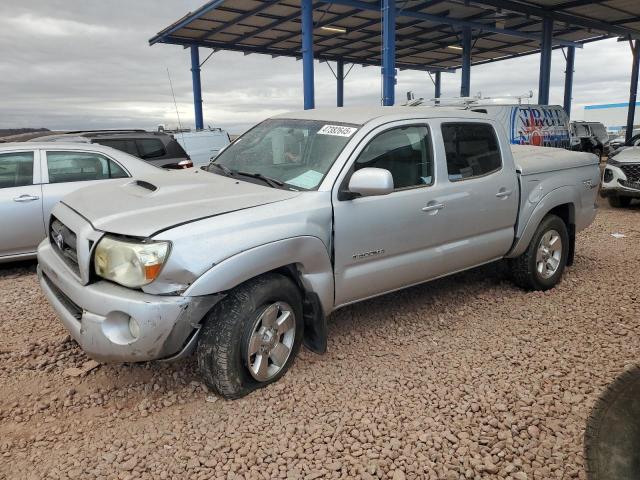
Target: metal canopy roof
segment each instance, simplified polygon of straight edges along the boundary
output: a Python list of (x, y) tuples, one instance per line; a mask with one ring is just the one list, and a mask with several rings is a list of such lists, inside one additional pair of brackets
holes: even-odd
[[(566, 45), (575, 45), (610, 37), (640, 39), (640, 0), (398, 0), (396, 27), (396, 68), (434, 71), (455, 69), (461, 66), (461, 40), (463, 27), (472, 27), (473, 34), (472, 64), (476, 65), (539, 52), (543, 17), (554, 19), (553, 43), (555, 48)], [(296, 0), (213, 0), (158, 33), (148, 42), (207, 47), (216, 50), (226, 50), (301, 58), (301, 38), (300, 2)], [(382, 16), (379, 2), (354, 0), (313, 0), (314, 58), (321, 60), (342, 60), (349, 63), (380, 66), (382, 54)]]

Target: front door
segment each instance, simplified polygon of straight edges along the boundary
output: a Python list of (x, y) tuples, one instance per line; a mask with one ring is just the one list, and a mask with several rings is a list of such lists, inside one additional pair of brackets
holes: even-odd
[(378, 128), (356, 149), (354, 161), (347, 176), (340, 187), (344, 191), (352, 172), (361, 168), (369, 167), (382, 168), (390, 171), (394, 180), (394, 191), (388, 195), (336, 200), (334, 204), (335, 235), (334, 240), (335, 286), (335, 302), (337, 306), (373, 296), (421, 281), (428, 273), (425, 251), (433, 245), (433, 235), (430, 212), (437, 214), (437, 209), (425, 212), (434, 180), (433, 151), (431, 137), (427, 124), (400, 124)]
[(39, 242), (45, 237), (42, 209), (42, 200), (41, 187), (39, 183), (39, 162), (37, 156), (38, 152), (32, 151), (0, 152), (0, 257), (15, 256), (34, 253)]

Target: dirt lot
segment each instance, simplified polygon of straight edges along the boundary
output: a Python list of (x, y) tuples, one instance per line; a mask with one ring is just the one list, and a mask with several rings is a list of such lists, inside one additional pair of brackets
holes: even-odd
[[(526, 293), (511, 286), (498, 266), (487, 267), (343, 309), (331, 317), (329, 351), (322, 357), (304, 351), (282, 382), (237, 401), (225, 401), (206, 392), (198, 379), (192, 359), (175, 364), (102, 365), (78, 377), (75, 368), (89, 367), (88, 360), (62, 328), (38, 290), (34, 264), (0, 266), (0, 478), (439, 478), (495, 478), (528, 479), (583, 478), (581, 444), (585, 419), (599, 392), (629, 363), (640, 361), (639, 275), (640, 255), (640, 205), (623, 211), (602, 208), (595, 224), (579, 236), (576, 261), (558, 288), (546, 293)], [(612, 238), (612, 232), (624, 233), (626, 238)]]

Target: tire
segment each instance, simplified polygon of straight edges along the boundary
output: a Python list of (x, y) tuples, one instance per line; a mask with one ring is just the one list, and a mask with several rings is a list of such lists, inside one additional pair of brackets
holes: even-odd
[[(554, 287), (561, 279), (567, 261), (569, 249), (569, 237), (567, 227), (561, 218), (552, 214), (544, 217), (533, 236), (527, 250), (520, 256), (509, 261), (512, 278), (515, 284), (524, 289), (544, 291)], [(549, 260), (543, 262), (542, 273), (538, 268), (538, 255), (542, 240), (551, 238), (552, 244), (557, 245), (553, 239), (557, 236), (561, 242), (557, 256), (554, 250), (553, 257), (557, 262)], [(547, 262), (556, 266), (553, 272), (546, 268)], [(548, 233), (551, 237), (545, 237)]]
[[(207, 386), (215, 392), (228, 399), (241, 398), (256, 389), (273, 383), (283, 376), (292, 365), (302, 343), (304, 326), (301, 294), (297, 286), (288, 278), (280, 274), (270, 273), (248, 281), (232, 290), (206, 317), (199, 339), (196, 353), (200, 372)], [(261, 353), (249, 354), (250, 349)], [(274, 359), (283, 364), (277, 365)], [(294, 326), (291, 334), (290, 324)]]
[(585, 469), (589, 480), (637, 480), (640, 476), (640, 365), (636, 365), (619, 376), (607, 388), (597, 401), (587, 421), (584, 442)]
[(625, 208), (629, 206), (631, 202), (631, 197), (622, 196), (616, 195), (612, 195), (608, 197), (608, 201), (611, 207), (616, 208)]

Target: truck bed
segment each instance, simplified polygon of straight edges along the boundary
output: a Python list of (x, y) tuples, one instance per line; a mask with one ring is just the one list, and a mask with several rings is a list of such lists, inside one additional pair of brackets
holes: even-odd
[(594, 204), (600, 175), (599, 170), (599, 159), (592, 153), (568, 151), (564, 149), (523, 145), (512, 145), (511, 150), (519, 177), (520, 193), (520, 204), (518, 220), (516, 227), (516, 237), (521, 238), (528, 222), (533, 219), (534, 223), (542, 220), (534, 214), (545, 202), (549, 195), (560, 196), (573, 205), (574, 218), (576, 231), (580, 231), (591, 223), (595, 214)]
[(511, 148), (515, 163), (517, 172), (522, 175), (529, 175), (599, 164), (599, 160), (596, 155), (586, 152), (576, 152), (558, 148), (542, 147), (527, 145), (512, 145)]

